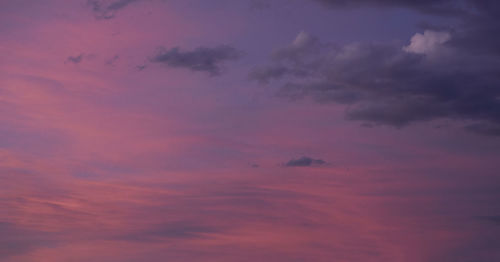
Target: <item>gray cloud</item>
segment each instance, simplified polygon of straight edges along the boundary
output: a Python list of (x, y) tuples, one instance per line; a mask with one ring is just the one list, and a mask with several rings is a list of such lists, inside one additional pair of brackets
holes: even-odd
[(466, 130), (485, 135), (500, 135), (500, 57), (491, 52), (486, 56), (482, 53), (463, 51), (468, 49), (465, 45), (459, 44), (454, 39), (468, 33), (428, 30), (422, 33), (417, 33), (406, 46), (391, 44), (358, 43), (341, 46), (333, 43), (319, 43), (317, 39), (304, 33), (300, 33), (291, 45), (276, 50), (271, 56), (272, 64), (258, 67), (249, 76), (262, 83), (277, 81), (282, 83), (277, 95), (294, 99), (310, 98), (322, 103), (349, 104), (346, 115), (347, 119), (363, 121), (368, 123), (390, 125), (400, 127), (419, 121), (428, 121), (438, 119), (447, 119), (464, 120), (471, 123)]
[(69, 56), (66, 61), (67, 62), (73, 63), (76, 64), (80, 63), (83, 59), (83, 54), (81, 54), (77, 56)]
[(151, 61), (156, 63), (160, 63), (172, 68), (185, 68), (194, 71), (199, 71), (206, 72), (213, 76), (221, 74), (221, 66), (225, 61), (236, 60), (241, 56), (241, 53), (233, 47), (225, 45), (212, 48), (206, 47), (200, 47), (190, 51), (181, 51), (179, 47), (175, 47), (169, 50), (160, 50), (157, 55), (152, 58)]
[(293, 159), (289, 161), (285, 164), (285, 166), (290, 167), (304, 167), (316, 165), (323, 165), (327, 163), (323, 160), (319, 159), (315, 159), (305, 156), (302, 157), (297, 159)]
[(381, 124), (401, 127), (414, 122), (441, 119), (450, 119), (466, 121), (466, 130), (478, 134), (492, 136), (500, 136), (500, 37), (500, 2), (491, 0), (426, 0), (422, 1), (400, 0), (312, 0), (330, 8), (356, 8), (364, 6), (386, 8), (394, 7), (411, 9), (423, 13), (456, 18), (444, 25), (425, 24), (425, 32), (415, 34), (408, 45), (360, 43), (341, 46), (334, 43), (322, 43), (317, 39), (305, 33), (300, 33), (291, 45), (277, 49), (271, 56), (272, 64), (257, 67), (250, 74), (251, 78), (265, 84), (275, 81), (280, 82), (279, 96), (295, 99), (310, 98), (322, 103), (349, 104), (346, 115), (347, 119), (363, 121), (365, 125)]
[(141, 1), (139, 0), (117, 0), (112, 2), (99, 0), (88, 0), (87, 5), (91, 8), (93, 12), (95, 17), (98, 19), (111, 19), (115, 17), (116, 13), (117, 12), (131, 4), (131, 3)]

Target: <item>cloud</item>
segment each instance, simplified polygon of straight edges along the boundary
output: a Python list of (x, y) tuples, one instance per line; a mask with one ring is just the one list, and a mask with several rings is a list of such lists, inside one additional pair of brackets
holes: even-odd
[(114, 63), (117, 62), (120, 58), (120, 56), (118, 55), (116, 55), (114, 56), (108, 60), (107, 60), (105, 64), (108, 65), (112, 66), (116, 64)]
[(423, 1), (403, 0), (354, 0), (350, 1), (340, 0), (311, 0), (320, 3), (329, 8), (350, 8), (369, 7), (392, 8), (407, 8), (421, 13), (455, 18), (458, 22), (458, 26), (456, 34), (452, 42), (455, 46), (459, 46), (465, 48), (467, 52), (492, 52), (498, 55), (500, 54), (500, 35), (496, 33), (500, 27), (500, 2), (492, 0), (427, 0)]
[(289, 59), (295, 62), (299, 62), (303, 59), (308, 55), (318, 52), (321, 46), (318, 39), (312, 36), (304, 31), (301, 31), (296, 37), (290, 45), (279, 49), (275, 50), (272, 55), (276, 60)]
[(66, 61), (66, 62), (70, 62), (75, 64), (79, 64), (83, 59), (83, 54), (81, 54), (77, 56), (69, 56)]
[(151, 61), (156, 63), (160, 63), (173, 68), (185, 68), (194, 71), (199, 71), (206, 72), (213, 76), (219, 75), (221, 72), (221, 66), (225, 61), (236, 60), (241, 57), (241, 53), (233, 47), (225, 45), (212, 48), (206, 47), (199, 47), (191, 51), (181, 51), (179, 47), (175, 47), (169, 50), (160, 50), (157, 55), (152, 58)]
[(119, 0), (112, 2), (106, 1), (92, 0), (88, 0), (87, 5), (91, 7), (92, 11), (94, 12), (94, 16), (98, 19), (111, 19), (115, 17), (116, 13), (117, 12), (122, 9), (135, 2), (141, 1), (139, 0)]
[(319, 159), (315, 159), (305, 156), (302, 157), (297, 159), (292, 159), (285, 164), (285, 166), (290, 167), (306, 167), (316, 165), (323, 165), (327, 163), (323, 160)]
[(423, 34), (418, 33), (414, 35), (411, 39), (411, 43), (407, 46), (403, 47), (403, 50), (411, 53), (424, 54), (429, 54), (436, 51), (440, 46), (449, 40), (451, 36), (449, 32), (438, 32), (429, 30), (425, 30)]
[[(450, 119), (464, 121), (471, 123), (466, 130), (485, 135), (500, 136), (500, 57), (492, 54), (488, 56), (474, 52), (464, 52), (465, 46), (459, 46), (452, 41), (460, 34), (456, 32), (426, 30), (423, 34), (416, 33), (407, 46), (378, 43), (354, 43), (341, 46), (334, 43), (321, 43), (303, 32), (289, 45), (275, 51), (271, 56), (271, 63), (254, 69), (250, 74), (251, 78), (263, 83), (275, 81), (281, 84), (277, 95), (294, 99), (311, 98), (317, 102), (326, 103), (350, 104), (346, 111), (346, 118), (370, 123), (402, 127), (415, 122), (442, 119)], [(296, 39), (307, 39), (302, 42)]]

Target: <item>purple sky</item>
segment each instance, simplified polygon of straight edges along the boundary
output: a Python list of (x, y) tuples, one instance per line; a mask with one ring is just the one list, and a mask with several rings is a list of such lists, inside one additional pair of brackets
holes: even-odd
[(390, 262), (500, 262), (500, 35), (500, 4), (492, 0), (351, 0), (92, 0), (0, 1), (0, 262), (161, 262), (331, 261)]

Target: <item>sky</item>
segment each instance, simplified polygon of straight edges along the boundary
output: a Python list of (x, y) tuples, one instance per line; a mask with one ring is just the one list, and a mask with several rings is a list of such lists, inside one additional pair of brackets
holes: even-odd
[(500, 35), (500, 2), (493, 0), (210, 0), (0, 0), (0, 261), (11, 262), (216, 262), (296, 262), (303, 261), (334, 262), (500, 262)]

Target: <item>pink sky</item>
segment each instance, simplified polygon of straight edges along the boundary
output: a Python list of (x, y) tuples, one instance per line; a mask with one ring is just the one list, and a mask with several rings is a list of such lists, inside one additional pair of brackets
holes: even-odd
[[(358, 43), (369, 39), (407, 45), (420, 29), (415, 25), (429, 15), (406, 9), (348, 9), (332, 10), (314, 1), (257, 1), (182, 1), (136, 0), (99, 1), (102, 10), (92, 10), (91, 1), (41, 1), (22, 0), (0, 2), (0, 260), (5, 262), (222, 261), (406, 261), (410, 262), (465, 261), (486, 262), (499, 261), (500, 181), (498, 174), (500, 139), (466, 132), (461, 126), (472, 119), (453, 116), (413, 123), (409, 126), (395, 127), (377, 124), (367, 127), (345, 116), (353, 105), (316, 102), (312, 99), (290, 99), (275, 95), (279, 84), (263, 84), (249, 80), (249, 72), (255, 67), (267, 63), (269, 54), (283, 46), (291, 46), (296, 36), (305, 30), (326, 40), (344, 43)], [(221, 59), (206, 64), (184, 54), (199, 47), (210, 55), (219, 46)], [(239, 52), (234, 59), (224, 57), (230, 46)], [(386, 28), (377, 36), (372, 35), (372, 28)], [(349, 31), (335, 23), (349, 24), (353, 30)], [(303, 157), (312, 163), (293, 164)], [(218, 74), (211, 74), (210, 66), (217, 66)], [(106, 11), (115, 2), (124, 5)], [(162, 63), (153, 60), (164, 55)]]

